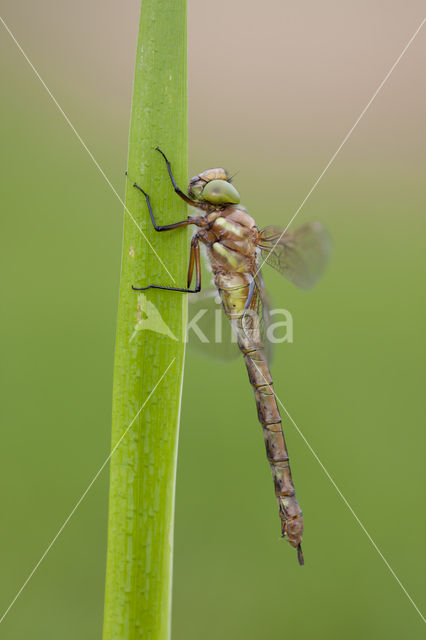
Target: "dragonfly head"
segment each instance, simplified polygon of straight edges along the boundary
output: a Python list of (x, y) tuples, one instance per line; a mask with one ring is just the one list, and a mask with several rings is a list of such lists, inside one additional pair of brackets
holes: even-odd
[(241, 200), (238, 192), (232, 184), (225, 169), (221, 168), (216, 168), (207, 170), (191, 179), (188, 188), (188, 195), (196, 200), (206, 202), (217, 205), (230, 204), (238, 204)]

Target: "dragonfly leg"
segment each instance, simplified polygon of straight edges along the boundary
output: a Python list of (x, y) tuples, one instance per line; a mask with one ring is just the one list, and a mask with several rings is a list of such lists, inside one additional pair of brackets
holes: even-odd
[[(201, 264), (199, 243), (198, 236), (196, 235), (192, 238), (191, 245), (190, 258), (188, 271), (187, 288), (178, 288), (155, 285), (149, 285), (145, 287), (140, 287), (140, 288), (132, 286), (132, 289), (137, 291), (146, 290), (151, 288), (158, 289), (188, 293), (197, 293), (201, 291)], [(192, 279), (194, 267), (195, 263), (196, 277), (195, 288), (191, 290), (190, 286)]]
[(136, 183), (134, 183), (134, 187), (138, 189), (145, 197), (149, 212), (152, 223), (155, 230), (160, 232), (175, 229), (192, 224), (196, 224), (195, 220), (191, 218), (175, 223), (167, 225), (157, 225), (155, 220), (150, 201), (149, 195)]
[(191, 199), (185, 194), (182, 191), (177, 185), (171, 170), (171, 165), (169, 161), (166, 156), (161, 149), (157, 145), (156, 149), (163, 157), (166, 163), (168, 173), (174, 189), (177, 195), (181, 198), (188, 204), (191, 206), (202, 209), (208, 209), (209, 205), (198, 202)]

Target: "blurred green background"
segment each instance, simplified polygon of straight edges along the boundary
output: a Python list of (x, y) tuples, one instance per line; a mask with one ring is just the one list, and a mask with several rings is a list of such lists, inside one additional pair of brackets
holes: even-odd
[[(295, 343), (278, 347), (273, 367), (277, 393), (420, 609), (425, 601), (424, 408), (425, 126), (426, 93), (423, 67), (426, 32), (422, 31), (298, 216), (297, 224), (318, 218), (329, 227), (335, 248), (329, 270), (320, 285), (308, 294), (295, 290), (272, 270), (263, 274), (275, 303), (292, 311)], [(2, 26), (0, 30), (2, 215), (1, 220), (2, 381), (0, 473), (2, 501), (0, 610), (4, 611), (109, 452), (114, 331), (119, 277), (123, 210)], [(188, 350), (182, 411), (176, 513), (173, 639), (178, 640), (308, 638), (423, 638), (423, 622), (289, 421), (284, 421), (298, 495), (305, 514), (305, 568), (298, 567), (294, 551), (279, 538), (279, 520), (252, 393), (242, 361), (226, 365), (210, 362)], [(285, 226), (423, 18), (422, 2), (316, 2), (284, 3), (272, 0), (259, 6), (218, 0), (214, 6), (192, 0), (189, 5), (190, 175), (217, 164), (239, 173), (234, 180), (245, 204), (261, 226), (280, 224)], [(124, 193), (129, 111), (139, 3), (63, 2), (5, 3), (2, 15), (119, 192)], [(106, 545), (108, 473), (104, 471), (0, 627), (0, 636), (9, 639), (101, 639)]]

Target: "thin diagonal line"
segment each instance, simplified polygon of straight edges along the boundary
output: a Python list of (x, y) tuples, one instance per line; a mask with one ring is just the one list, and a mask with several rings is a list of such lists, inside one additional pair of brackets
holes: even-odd
[(81, 496), (44, 552), (11, 602), (0, 619), (1, 624), (29, 582), (66, 526), (103, 470), (118, 447), (140, 414), (143, 409), (150, 399), (174, 362), (176, 358), (173, 359), (168, 366), (147, 397), (142, 405), (122, 435), (112, 449), (110, 453), (93, 478), (86, 489)]
[(140, 232), (150, 248), (174, 283), (176, 281), (143, 231), (132, 214), (127, 207), (108, 177), (105, 173), (88, 147), (66, 114), (45, 82), (27, 55), (2, 17), (0, 15), (0, 20), (7, 31), (36, 76), (39, 80), (60, 112), (83, 147), (117, 198), (123, 206), (126, 212)]
[(426, 622), (426, 620), (418, 607), (377, 545), (356, 513), (324, 465), (315, 451), (299, 428), (290, 414), (275, 392), (273, 388), (268, 382), (259, 368), (253, 359), (251, 359), (252, 362), (261, 375), (264, 380), (266, 385), (270, 388), (276, 399), (294, 426), (313, 456), (320, 466), (359, 525), (387, 567), (392, 575), (399, 585), (413, 606), (424, 622)]
[(311, 188), (274, 245), (270, 250), (257, 271), (256, 275), (262, 268), (267, 261), (269, 256), (274, 250), (308, 199), (316, 188), (323, 177), (359, 123), (398, 64), (418, 34), (426, 21), (426, 18), (424, 18), (394, 63), (357, 119), (346, 135), (337, 149)]

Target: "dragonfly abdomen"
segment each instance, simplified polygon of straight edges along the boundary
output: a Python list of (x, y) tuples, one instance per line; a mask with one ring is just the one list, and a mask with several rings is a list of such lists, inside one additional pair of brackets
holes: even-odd
[(302, 511), (295, 496), (295, 489), (291, 474), (287, 449), (282, 429), (282, 423), (273, 388), (272, 379), (263, 346), (258, 316), (249, 312), (255, 304), (254, 296), (251, 303), (247, 303), (250, 298), (251, 283), (244, 283), (242, 274), (232, 274), (232, 288), (226, 289), (222, 288), (226, 282), (223, 276), (216, 279), (225, 312), (230, 321), (237, 339), (238, 345), (244, 357), (250, 382), (254, 391), (259, 421), (262, 427), (267, 456), (272, 473), (281, 522), (282, 534), (298, 552), (299, 563), (303, 564), (301, 545), (303, 530), (303, 522)]
[(262, 427), (267, 457), (273, 477), (275, 492), (278, 503), (282, 528), (282, 535), (286, 537), (291, 545), (296, 548), (301, 544), (303, 529), (302, 511), (295, 496), (295, 489), (290, 470), (288, 453), (283, 432), (281, 419), (273, 389), (272, 379), (269, 370), (263, 351), (258, 349), (244, 354), (250, 381), (254, 391), (259, 421)]

